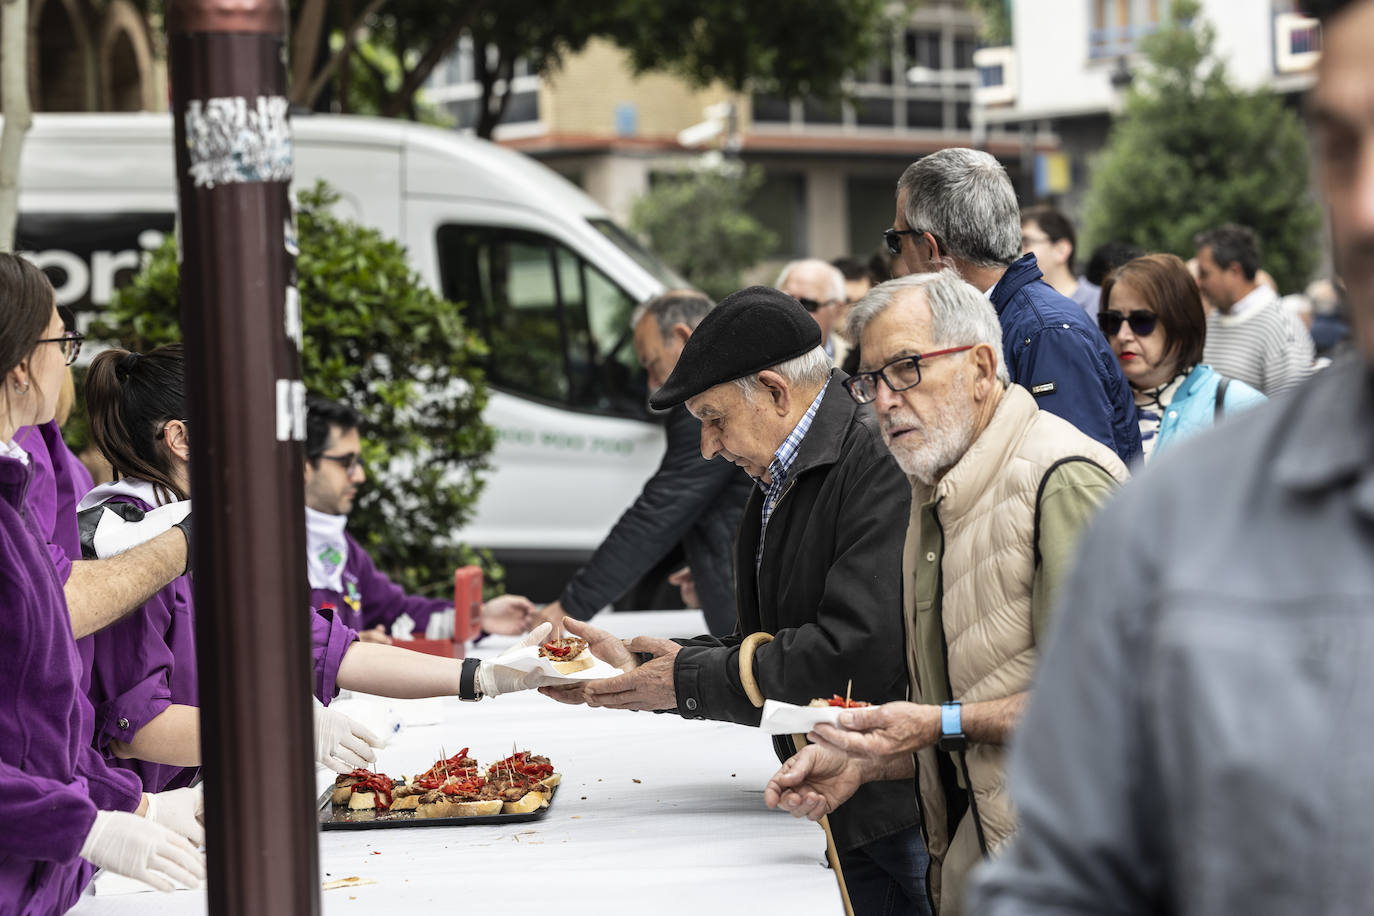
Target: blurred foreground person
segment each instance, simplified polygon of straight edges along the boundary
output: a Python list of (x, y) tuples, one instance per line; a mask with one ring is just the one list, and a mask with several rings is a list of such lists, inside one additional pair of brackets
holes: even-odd
[(1196, 286), (1183, 261), (1171, 254), (1155, 254), (1129, 261), (1108, 277), (1103, 288), (1098, 322), (1134, 391), (1145, 460), (1194, 433), (1212, 426), (1221, 417), (1264, 402), (1264, 396), (1240, 380), (1227, 378), (1202, 362), (1206, 329), (1206, 315)]
[(981, 857), (996, 854), (1015, 830), (1015, 815), (1006, 801), (1004, 762), (1008, 737), (1024, 708), (1055, 596), (1083, 528), (1128, 472), (1113, 451), (1053, 414), (1038, 409), (1029, 392), (1008, 380), (997, 314), (985, 298), (951, 271), (906, 276), (877, 287), (851, 311), (850, 330), (861, 343), (866, 370), (845, 382), (854, 401), (872, 406), (892, 455), (911, 480), (911, 515), (906, 525), (902, 575), (910, 701), (841, 712), (841, 728), (817, 725), (810, 745), (787, 761), (768, 786), (764, 799), (799, 816), (819, 817), (840, 804), (863, 783), (884, 779), (907, 788), (915, 776), (931, 863), (927, 877), (931, 900), (939, 914), (959, 914), (966, 876)]
[(1013, 755), (1011, 793), (1021, 812), (1022, 830), (1010, 849), (976, 878), (975, 912), (982, 914), (1100, 913), (1275, 916), (1366, 913), (1374, 896), (1374, 794), (1370, 792), (1374, 712), (1374, 0), (1310, 4), (1324, 17), (1323, 50), (1310, 109), (1337, 270), (1345, 278), (1360, 354), (1325, 369), (1288, 396), (1229, 421), (1225, 434), (1205, 434), (1164, 456), (1115, 500), (1086, 538)]
[(162, 889), (172, 890), (174, 880), (193, 885), (205, 875), (203, 857), (191, 841), (203, 842), (203, 832), (196, 820), (198, 793), (163, 799), (161, 816), (152, 820), (148, 800), (141, 800), (137, 812), (100, 810), (93, 800), (94, 781), (107, 778), (104, 764), (91, 748), (91, 719), (80, 693), (81, 669), (61, 584), (45, 546), (26, 510), (24, 496), (33, 475), (28, 454), (13, 443), (14, 432), (22, 426), (42, 426), (52, 421), (66, 366), (76, 344), (58, 316), (51, 287), (40, 269), (14, 255), (0, 254), (0, 485), (0, 714), (0, 786), (8, 812), (0, 837), (0, 906), (5, 912), (41, 914), (60, 913), (72, 907), (97, 866), (140, 879)]

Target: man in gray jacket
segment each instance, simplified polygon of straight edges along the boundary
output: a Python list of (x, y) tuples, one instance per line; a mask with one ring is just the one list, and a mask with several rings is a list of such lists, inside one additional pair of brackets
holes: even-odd
[(1374, 896), (1374, 479), (1374, 0), (1324, 2), (1324, 44), (1312, 110), (1338, 268), (1347, 283), (1362, 356), (1333, 365), (1293, 392), (1178, 448), (1126, 488), (1090, 531), (1070, 582), (1030, 706), (1014, 741), (1011, 783), (1023, 826), (1012, 848), (978, 875), (974, 911), (992, 916), (1047, 913), (1180, 914), (1343, 914), (1368, 912)]

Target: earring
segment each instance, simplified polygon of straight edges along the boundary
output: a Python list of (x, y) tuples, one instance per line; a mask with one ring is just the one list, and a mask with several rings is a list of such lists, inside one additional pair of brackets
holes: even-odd
[(18, 380), (15, 380), (14, 384), (14, 388), (17, 393), (21, 395), (27, 394), (30, 387), (29, 383), (20, 384)]

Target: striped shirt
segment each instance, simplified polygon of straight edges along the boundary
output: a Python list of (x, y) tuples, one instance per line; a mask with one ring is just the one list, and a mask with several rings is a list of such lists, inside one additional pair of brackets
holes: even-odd
[(768, 470), (769, 482), (757, 481), (765, 493), (762, 506), (762, 525), (755, 558), (756, 574), (760, 564), (768, 521), (784, 490), (790, 470), (830, 383), (828, 379), (807, 410), (777, 450)]
[(1301, 322), (1282, 307), (1275, 293), (1266, 286), (1261, 285), (1235, 304), (1228, 315), (1215, 310), (1208, 318), (1203, 361), (1209, 364), (1220, 374), (1240, 380), (1270, 397), (1301, 382), (1310, 374), (1315, 355), (1311, 337)]

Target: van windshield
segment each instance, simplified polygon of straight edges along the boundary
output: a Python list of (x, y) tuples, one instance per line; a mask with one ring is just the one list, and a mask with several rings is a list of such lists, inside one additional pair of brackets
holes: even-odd
[(653, 254), (639, 243), (633, 236), (611, 220), (602, 218), (588, 218), (589, 223), (669, 289), (684, 288), (693, 288), (691, 284), (662, 262)]

